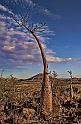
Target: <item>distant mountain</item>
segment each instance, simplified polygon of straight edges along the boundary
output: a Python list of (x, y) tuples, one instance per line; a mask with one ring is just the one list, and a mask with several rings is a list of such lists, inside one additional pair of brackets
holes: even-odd
[(24, 79), (20, 79), (17, 81), (30, 81), (31, 83), (31, 81), (35, 82), (39, 82), (43, 80), (43, 75), (44, 74), (40, 73), (38, 74), (37, 74), (31, 77), (32, 78)]
[(26, 79), (29, 80), (38, 80), (36, 81), (40, 80), (43, 80), (43, 74), (42, 73), (38, 73), (40, 74), (34, 75), (33, 77)]
[[(37, 74), (31, 77), (32, 78), (24, 79), (20, 79), (17, 81), (21, 82), (23, 81), (26, 82), (42, 82), (43, 80), (43, 75), (44, 74), (41, 73)], [(69, 81), (69, 84), (71, 79), (69, 78), (56, 78), (55, 81), (55, 83), (59, 84), (63, 83), (61, 84), (65, 83), (64, 84), (67, 82), (68, 83)], [(78, 83), (79, 84), (80, 83), (81, 85), (81, 78), (78, 78), (74, 77), (73, 79), (73, 83)], [(50, 81), (52, 81), (53, 83), (54, 79), (54, 78), (50, 76)]]

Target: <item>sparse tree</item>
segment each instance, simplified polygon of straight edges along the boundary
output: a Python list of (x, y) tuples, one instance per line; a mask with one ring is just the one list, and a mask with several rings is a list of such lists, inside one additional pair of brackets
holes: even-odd
[(72, 82), (72, 71), (71, 70), (66, 72), (70, 73), (69, 74), (71, 79), (70, 84), (70, 100), (71, 102), (73, 97), (73, 93)]
[(58, 75), (54, 70), (52, 73), (53, 78), (55, 79)]
[(14, 79), (12, 78), (14, 78), (12, 73), (11, 75), (10, 73), (10, 78)]
[(2, 69), (1, 74), (1, 79), (3, 77), (4, 69)]
[(55, 71), (51, 72), (50, 70), (49, 74), (51, 78), (52, 76), (52, 82), (51, 85), (53, 89), (55, 81), (55, 80), (58, 75)]
[(40, 50), (43, 63), (44, 68), (43, 75), (43, 79), (41, 93), (41, 107), (40, 111), (41, 115), (45, 115), (43, 116), (48, 120), (49, 120), (49, 116), (51, 116), (52, 112), (52, 94), (51, 83), (49, 79), (48, 70), (48, 62), (47, 62), (45, 53), (43, 48), (42, 45), (41, 41), (38, 37), (36, 33), (37, 32), (43, 32), (45, 29), (45, 24), (41, 24), (43, 23), (39, 24), (30, 26), (28, 24), (28, 18), (24, 18), (24, 17), (19, 20), (16, 19), (18, 18), (13, 17), (13, 18), (16, 22), (18, 25), (23, 27), (32, 34), (32, 35), (35, 39), (38, 45)]

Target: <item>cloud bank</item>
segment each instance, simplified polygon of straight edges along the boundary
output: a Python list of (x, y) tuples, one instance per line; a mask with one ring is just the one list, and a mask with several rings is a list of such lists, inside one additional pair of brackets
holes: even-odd
[[(0, 66), (4, 66), (5, 64), (5, 67), (9, 67), (7, 68), (14, 66), (12, 67), (17, 67), (29, 64), (29, 63), (33, 64), (32, 63), (36, 64), (41, 62), (41, 58), (38, 46), (35, 41), (35, 40), (32, 36), (31, 34), (27, 33), (24, 29), (20, 27), (9, 17), (6, 18), (5, 16), (1, 15), (0, 16)], [(47, 61), (50, 62), (65, 62), (78, 61), (81, 59), (71, 58), (65, 58), (55, 57), (56, 53), (56, 52), (51, 49), (47, 47), (46, 42), (44, 41), (47, 39), (41, 36), (38, 38), (40, 38), (42, 45), (47, 57)], [(4, 11), (8, 11), (9, 10), (5, 7), (1, 5), (0, 6), (0, 10)], [(28, 0), (27, 0), (25, 1), (29, 3), (29, 5), (36, 6), (36, 3), (35, 5), (32, 1)], [(49, 34), (50, 32), (53, 33), (49, 30), (48, 30), (44, 33), (48, 33)], [(50, 13), (49, 12), (45, 10), (46, 13)], [(17, 0), (16, 1), (17, 3)]]

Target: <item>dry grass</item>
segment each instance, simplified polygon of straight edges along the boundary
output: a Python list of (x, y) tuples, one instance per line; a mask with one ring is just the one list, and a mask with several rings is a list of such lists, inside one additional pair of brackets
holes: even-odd
[[(32, 102), (32, 106), (35, 107), (37, 107), (38, 104), (37, 101), (41, 96), (40, 97), (41, 91), (40, 93), (41, 87), (41, 82), (38, 78), (36, 81), (36, 78), (32, 80), (33, 79), (29, 80), (23, 80), (21, 81), (14, 78), (10, 78), (6, 79), (5, 78), (1, 78), (0, 81), (0, 105), (4, 105), (6, 103), (11, 102), (13, 104), (14, 102), (18, 104), (21, 102), (21, 104), (25, 102), (30, 101)], [(54, 87), (52, 88), (53, 90), (53, 115), (55, 124), (57, 124), (58, 120), (59, 119), (54, 117), (58, 117), (60, 112), (60, 104), (61, 100), (66, 100), (68, 98), (69, 100), (69, 88), (70, 80), (68, 80), (56, 79), (56, 82), (54, 82)], [(78, 99), (77, 97), (81, 98), (81, 85), (79, 80), (78, 82), (74, 83), (73, 86), (74, 92), (74, 96)], [(34, 117), (32, 121), (32, 118), (28, 120), (28, 123), (26, 120), (26, 123), (31, 124), (48, 124), (48, 122), (46, 121), (42, 121), (44, 120), (39, 121), (38, 117), (35, 116), (35, 119)], [(77, 86), (77, 90), (76, 88)], [(38, 109), (37, 111), (39, 111)]]

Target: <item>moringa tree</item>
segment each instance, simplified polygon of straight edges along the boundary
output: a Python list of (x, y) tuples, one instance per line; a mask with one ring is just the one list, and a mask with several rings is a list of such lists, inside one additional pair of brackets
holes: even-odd
[(16, 19), (18, 18), (13, 17), (13, 21), (14, 19), (18, 25), (25, 28), (28, 32), (32, 34), (32, 35), (36, 41), (38, 45), (40, 50), (43, 63), (43, 69), (44, 67), (43, 74), (43, 79), (41, 91), (41, 101), (40, 114), (44, 116), (45, 118), (45, 119), (49, 120), (49, 118), (52, 114), (52, 94), (51, 83), (49, 79), (48, 70), (48, 63), (46, 59), (46, 55), (42, 46), (42, 44), (40, 39), (37, 35), (36, 32), (43, 32), (45, 30), (44, 26), (45, 28), (45, 24), (41, 24), (33, 25), (32, 27), (28, 25), (28, 17), (27, 19), (23, 17), (19, 20)]

